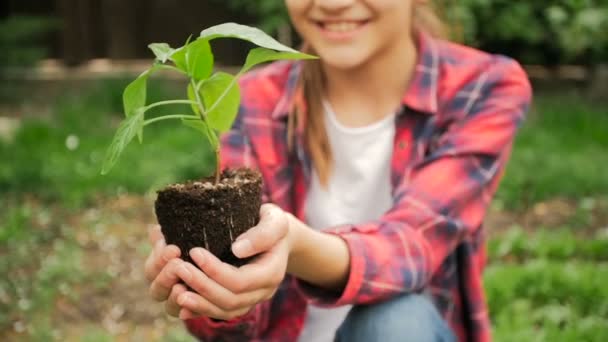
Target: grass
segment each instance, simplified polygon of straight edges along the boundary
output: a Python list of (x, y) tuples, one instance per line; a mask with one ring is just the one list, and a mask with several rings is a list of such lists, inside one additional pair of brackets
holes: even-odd
[(485, 274), (486, 287), (492, 318), (496, 328), (495, 335), (498, 341), (604, 341), (608, 339), (608, 289), (605, 285), (608, 277), (608, 236), (603, 232), (598, 233), (596, 237), (586, 238), (578, 237), (566, 228), (554, 232), (548, 229), (543, 229), (531, 234), (515, 228), (505, 236), (499, 237), (490, 242), (490, 257), (492, 261)]
[[(0, 165), (0, 194), (17, 195), (33, 193), (40, 198), (59, 201), (73, 207), (84, 206), (97, 196), (114, 195), (124, 192), (141, 193), (158, 188), (173, 181), (197, 178), (209, 174), (212, 169), (213, 154), (207, 152), (200, 133), (178, 126), (178, 122), (146, 128), (145, 135), (146, 144), (131, 143), (118, 164), (108, 176), (100, 176), (101, 164), (114, 131), (120, 121), (120, 92), (115, 91), (123, 87), (124, 83), (107, 81), (86, 94), (77, 93), (67, 94), (54, 105), (50, 118), (26, 114), (21, 127), (17, 132), (13, 142), (0, 142), (0, 160), (9, 161)], [(151, 100), (162, 98), (168, 91), (153, 85), (148, 93)], [(156, 111), (150, 115), (157, 115), (162, 112)]]
[[(82, 268), (82, 246), (76, 244), (74, 234), (83, 227), (73, 227), (64, 217), (95, 205), (101, 199), (128, 192), (139, 194), (151, 192), (167, 183), (200, 177), (211, 172), (212, 154), (207, 152), (199, 133), (177, 126), (152, 126), (145, 133), (146, 145), (132, 144), (109, 175), (100, 177), (101, 161), (120, 118), (121, 90), (125, 81), (103, 81), (89, 91), (67, 93), (53, 104), (49, 115), (25, 114), (13, 141), (0, 140), (0, 252), (0, 331), (23, 330), (20, 336), (33, 341), (60, 340), (63, 333), (54, 328), (51, 315), (54, 302), (72, 293), (71, 288), (80, 284), (109, 286), (108, 277)], [(530, 227), (514, 227), (492, 237), (488, 245), (490, 264), (485, 275), (487, 292), (497, 341), (608, 341), (608, 234), (600, 229), (582, 234), (576, 226), (589, 225), (591, 212), (585, 209), (594, 198), (608, 195), (608, 180), (603, 169), (608, 163), (608, 114), (601, 105), (594, 105), (569, 96), (541, 96), (521, 130), (503, 182), (496, 197), (496, 206), (505, 210), (526, 211), (538, 202), (558, 197), (572, 199), (582, 207), (564, 226)], [(95, 341), (111, 341), (114, 337), (100, 327), (88, 329), (80, 340)], [(171, 91), (154, 83), (148, 93), (152, 101), (163, 98)], [(190, 340), (182, 329), (167, 331), (163, 340), (182, 341)]]
[(608, 163), (608, 111), (605, 104), (585, 102), (575, 95), (553, 95), (551, 96), (537, 96), (533, 107), (518, 135), (512, 156), (506, 174), (496, 197), (497, 201), (509, 209), (522, 209), (540, 201), (555, 197), (566, 197), (576, 199), (598, 195), (608, 195), (608, 179), (605, 168)]

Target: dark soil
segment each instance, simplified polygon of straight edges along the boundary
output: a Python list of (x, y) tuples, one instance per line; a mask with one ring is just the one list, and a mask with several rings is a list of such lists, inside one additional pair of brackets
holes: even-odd
[(248, 261), (239, 259), (231, 252), (231, 244), (239, 235), (255, 225), (259, 220), (259, 211), (261, 204), (261, 175), (257, 172), (250, 169), (241, 168), (234, 170), (226, 170), (221, 174), (220, 181), (215, 185), (213, 177), (183, 184), (173, 184), (159, 191), (155, 206), (156, 215), (167, 243), (177, 245), (182, 252), (182, 259), (191, 262), (188, 252), (195, 247), (203, 247), (211, 252), (221, 260), (236, 266), (244, 264)]

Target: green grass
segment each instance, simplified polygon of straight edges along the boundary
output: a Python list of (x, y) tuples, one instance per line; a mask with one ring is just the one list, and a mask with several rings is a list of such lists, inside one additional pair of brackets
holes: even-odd
[[(496, 263), (487, 268), (485, 276), (487, 293), (493, 323), (495, 327), (495, 336), (497, 341), (606, 341), (608, 337), (608, 288), (605, 284), (608, 280), (608, 262), (566, 261), (539, 258), (530, 260), (520, 264)], [(608, 253), (605, 249), (603, 257), (608, 258)]]
[(608, 341), (608, 257), (608, 235), (606, 230), (597, 230), (594, 235), (576, 234), (572, 228), (567, 227), (538, 229), (531, 232), (515, 226), (507, 231), (494, 237), (489, 241), (488, 248), (490, 264), (485, 273), (485, 285), (492, 319), (495, 329), (494, 334), (497, 341)]
[(524, 262), (531, 259), (546, 259), (558, 262), (564, 262), (581, 259), (591, 262), (608, 262), (608, 235), (604, 232), (599, 232), (594, 236), (583, 239), (575, 233), (575, 230), (569, 227), (558, 227), (539, 229), (532, 234), (517, 226), (513, 226), (508, 231), (489, 241), (488, 246), (488, 255), (491, 260), (507, 262), (512, 261)]
[[(144, 144), (132, 143), (127, 149), (118, 164), (109, 175), (100, 176), (101, 164), (107, 147), (120, 120), (120, 93), (123, 83), (108, 81), (92, 91), (84, 94), (78, 93), (67, 94), (53, 106), (51, 117), (41, 118), (32, 113), (27, 114), (13, 141), (9, 143), (0, 141), (0, 160), (7, 161), (0, 164), (0, 194), (17, 195), (32, 193), (46, 200), (59, 200), (67, 205), (77, 207), (98, 196), (129, 192), (142, 193), (174, 181), (198, 178), (209, 174), (212, 170), (213, 155), (208, 153), (200, 133), (173, 122), (158, 126), (152, 125), (144, 133)], [(165, 97), (168, 91), (152, 86), (148, 96), (153, 100)], [(69, 141), (78, 142), (69, 148)], [(159, 111), (149, 114), (159, 115)]]
[(518, 135), (512, 156), (505, 176), (496, 197), (497, 201), (510, 209), (521, 209), (540, 201), (555, 197), (580, 198), (590, 196), (608, 194), (608, 177), (606, 177), (606, 165), (608, 165), (608, 108), (605, 103), (589, 103), (573, 95), (554, 95), (546, 96), (538, 95), (535, 100), (534, 105)]

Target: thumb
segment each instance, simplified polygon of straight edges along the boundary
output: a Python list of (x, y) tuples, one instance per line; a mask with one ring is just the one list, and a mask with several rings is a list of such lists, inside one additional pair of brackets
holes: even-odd
[(250, 229), (238, 237), (232, 246), (232, 250), (235, 255), (240, 258), (246, 258), (266, 251), (270, 249), (277, 243), (287, 235), (288, 229), (288, 221), (287, 214), (277, 206), (273, 204), (263, 204), (260, 209), (260, 222), (254, 227)]
[(156, 225), (149, 225), (148, 230), (148, 238), (151, 244), (154, 245), (158, 242), (156, 241), (162, 240), (164, 243), (164, 236), (161, 230), (161, 229), (160, 225), (154, 224)]

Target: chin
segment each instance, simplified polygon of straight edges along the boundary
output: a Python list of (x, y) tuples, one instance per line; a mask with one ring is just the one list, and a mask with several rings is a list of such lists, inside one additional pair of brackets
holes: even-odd
[(322, 51), (318, 52), (322, 63), (332, 68), (343, 70), (353, 69), (359, 67), (365, 63), (367, 59), (362, 55), (360, 51), (354, 51)]

